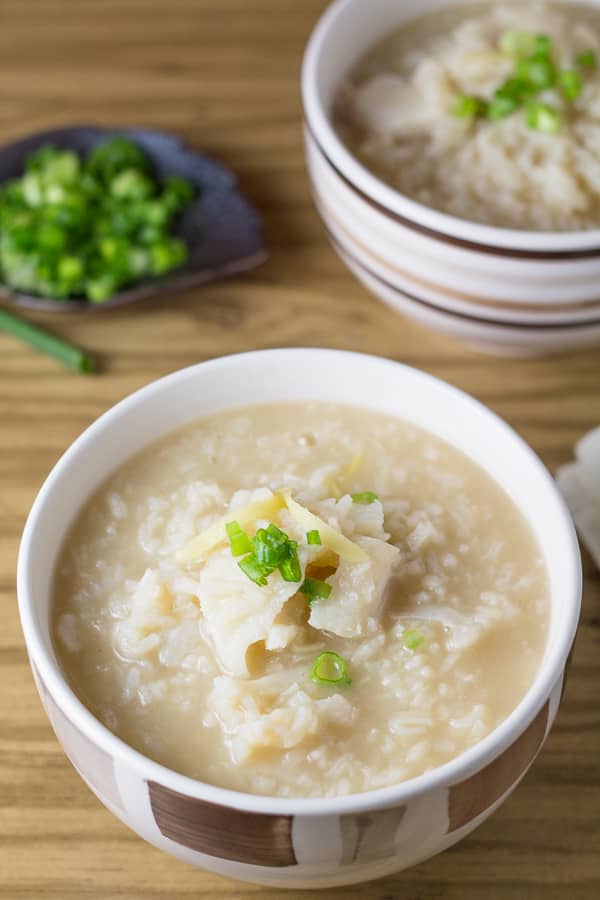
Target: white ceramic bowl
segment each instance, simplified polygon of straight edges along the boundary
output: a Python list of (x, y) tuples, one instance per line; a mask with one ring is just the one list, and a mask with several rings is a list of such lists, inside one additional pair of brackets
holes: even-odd
[[(529, 767), (547, 735), (559, 705), (567, 661), (576, 630), (580, 603), (580, 560), (571, 521), (551, 478), (537, 457), (508, 426), (472, 398), (426, 374), (381, 358), (321, 349), (283, 349), (231, 356), (194, 366), (152, 383), (109, 410), (80, 436), (52, 470), (33, 505), (23, 536), (18, 562), (18, 590), (21, 619), (33, 671), (42, 701), (60, 742), (82, 777), (105, 805), (146, 840), (188, 862), (234, 878), (287, 887), (338, 885), (382, 876), (416, 863), (452, 845), (486, 818), (512, 790)], [(50, 632), (51, 584), (62, 542), (84, 502), (116, 467), (147, 445), (185, 423), (221, 410), (256, 403), (258, 397), (263, 402), (318, 400), (356, 404), (413, 422), (444, 438), (483, 466), (511, 496), (530, 524), (541, 547), (549, 572), (551, 611), (548, 643), (536, 680), (514, 712), (484, 740), (454, 760), (413, 780), (385, 789), (333, 799), (281, 799), (237, 793), (192, 780), (151, 761), (116, 737), (83, 706), (66, 682), (54, 652)]]
[[(344, 78), (371, 46), (393, 29), (419, 15), (462, 3), (458, 0), (337, 0), (326, 10), (309, 41), (303, 65), (302, 80), (307, 160), (315, 202), (336, 250), (365, 284), (389, 305), (444, 332), (485, 348), (523, 353), (564, 350), (598, 342), (600, 334), (600, 230), (557, 233), (522, 231), (486, 226), (450, 216), (412, 200), (381, 181), (354, 157), (338, 136), (331, 120), (332, 103)], [(524, 328), (515, 342), (509, 328)], [(600, 0), (587, 0), (589, 5), (598, 6)], [(437, 307), (441, 315), (430, 316)], [(484, 6), (493, 0), (478, 0)], [(533, 328), (540, 324), (539, 337)]]

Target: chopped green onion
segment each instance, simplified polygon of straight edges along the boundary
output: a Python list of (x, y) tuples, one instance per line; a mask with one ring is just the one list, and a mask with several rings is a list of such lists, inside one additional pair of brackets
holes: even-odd
[(351, 684), (351, 679), (348, 673), (347, 666), (343, 658), (333, 651), (323, 651), (317, 658), (311, 670), (311, 679), (318, 684), (329, 684), (334, 685)]
[(296, 548), (295, 542), (289, 542), (294, 545), (288, 558), (283, 561), (279, 566), (279, 571), (283, 579), (288, 582), (299, 582), (302, 578), (302, 572)]
[(589, 49), (579, 54), (575, 59), (575, 63), (583, 68), (596, 69), (598, 64), (597, 55), (593, 49)]
[(266, 533), (270, 541), (281, 542), (288, 542), (288, 536), (280, 529), (273, 523), (270, 523), (266, 530)]
[(561, 118), (559, 112), (552, 107), (541, 103), (530, 103), (527, 108), (527, 115), (526, 119), (528, 127), (546, 134), (555, 134), (560, 130), (561, 124)]
[(308, 604), (309, 606), (317, 599), (327, 599), (330, 595), (332, 590), (332, 586), (326, 582), (321, 580), (306, 577), (299, 590), (306, 595)]
[(501, 119), (510, 115), (522, 105), (517, 99), (505, 96), (496, 96), (489, 104), (487, 110), (487, 118), (493, 121)]
[(527, 56), (534, 52), (536, 48), (536, 39), (534, 35), (529, 32), (522, 31), (514, 29), (505, 31), (500, 35), (498, 46), (501, 52), (510, 56)]
[(475, 118), (481, 114), (482, 102), (478, 97), (469, 95), (458, 95), (451, 110), (453, 115), (460, 118)]
[(4, 331), (19, 339), (33, 348), (50, 356), (67, 366), (81, 373), (90, 373), (95, 369), (94, 359), (81, 350), (4, 310), (0, 310), (0, 330)]
[(248, 535), (241, 527), (237, 521), (233, 520), (232, 522), (227, 523), (225, 527), (230, 544), (233, 556), (237, 557), (245, 554), (252, 553), (253, 549), (253, 545)]
[(529, 58), (519, 60), (516, 67), (516, 77), (537, 90), (541, 90), (552, 87), (556, 81), (556, 69), (551, 59), (546, 56), (535, 55)]
[(268, 533), (265, 529), (259, 529), (256, 534), (252, 542), (257, 560), (262, 565), (269, 567), (274, 570), (283, 560), (287, 554), (287, 540), (280, 542), (273, 541)]
[(583, 86), (582, 77), (574, 70), (562, 70), (559, 75), (559, 81), (562, 92), (566, 99), (570, 101), (573, 101), (577, 99), (581, 93)]
[(552, 43), (550, 37), (543, 34), (539, 34), (535, 36), (534, 43), (534, 53), (542, 55), (549, 55), (552, 49)]
[(374, 492), (370, 491), (365, 491), (357, 493), (351, 495), (352, 502), (361, 505), (368, 505), (379, 499), (378, 495)]
[(254, 583), (260, 586), (265, 586), (267, 583), (267, 573), (265, 573), (264, 567), (259, 564), (254, 554), (250, 554), (237, 563), (239, 567)]
[(315, 529), (307, 532), (306, 537), (308, 545), (321, 545), (322, 543), (319, 531)]
[(424, 642), (425, 638), (421, 632), (415, 629), (405, 629), (402, 635), (404, 646), (410, 650), (416, 650)]

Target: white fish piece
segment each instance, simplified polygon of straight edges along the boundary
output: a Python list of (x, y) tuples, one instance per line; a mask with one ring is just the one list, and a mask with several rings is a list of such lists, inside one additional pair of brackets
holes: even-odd
[(397, 75), (386, 73), (376, 75), (356, 90), (354, 101), (354, 113), (358, 122), (369, 132), (374, 132), (383, 136), (392, 136), (400, 133), (405, 134), (419, 133), (431, 118), (431, 112), (425, 104), (419, 103), (415, 93), (415, 86)]
[(368, 619), (377, 618), (380, 614), (384, 604), (386, 589), (394, 568), (401, 556), (399, 549), (393, 545), (375, 538), (362, 537), (356, 539), (356, 544), (368, 554), (365, 562), (355, 563), (342, 559), (336, 572), (329, 580), (332, 590), (328, 598), (315, 600), (312, 604), (309, 623), (312, 627), (350, 638), (362, 636), (368, 633)]
[[(198, 580), (200, 604), (203, 616), (202, 631), (212, 645), (224, 671), (231, 675), (247, 678), (249, 674), (246, 656), (251, 645), (261, 641), (267, 641), (277, 618), (288, 600), (298, 591), (301, 582), (285, 582), (278, 571), (273, 572), (264, 586), (257, 585), (241, 570), (229, 547), (224, 547), (210, 555), (202, 569)], [(295, 634), (292, 630), (278, 632), (276, 642), (279, 650), (286, 646)], [(300, 551), (299, 555), (302, 572), (304, 570), (304, 556)]]
[(271, 749), (287, 750), (303, 745), (312, 737), (329, 727), (345, 728), (355, 720), (356, 710), (347, 699), (338, 693), (322, 698), (313, 698), (297, 683), (293, 683), (285, 690), (276, 696), (265, 694), (259, 686), (261, 681), (240, 681), (224, 675), (215, 679), (214, 686), (208, 699), (208, 706), (218, 720), (226, 736), (229, 751), (234, 762), (243, 762), (258, 753)]

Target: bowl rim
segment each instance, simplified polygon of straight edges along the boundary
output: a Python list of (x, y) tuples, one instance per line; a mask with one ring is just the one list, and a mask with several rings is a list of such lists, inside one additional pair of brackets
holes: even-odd
[[(519, 254), (536, 253), (552, 258), (561, 254), (574, 257), (600, 255), (600, 228), (575, 231), (535, 231), (514, 229), (488, 225), (460, 218), (425, 205), (405, 195), (376, 176), (355, 157), (337, 134), (317, 88), (317, 73), (323, 57), (325, 44), (347, 14), (349, 9), (358, 5), (359, 0), (334, 0), (324, 11), (310, 35), (303, 58), (301, 76), (301, 88), (306, 126), (320, 151), (338, 174), (368, 202), (373, 203), (383, 213), (398, 219), (405, 225), (442, 240), (452, 238), (466, 248)], [(364, 15), (369, 16), (368, 4), (364, 4)], [(591, 5), (598, 6), (597, 0), (592, 0)], [(458, 7), (462, 0), (454, 0)]]
[[(565, 666), (577, 629), (581, 599), (581, 564), (577, 540), (571, 518), (549, 472), (531, 448), (507, 423), (477, 400), (461, 390), (434, 376), (393, 360), (357, 352), (322, 348), (297, 347), (252, 351), (215, 358), (181, 369), (147, 384), (111, 407), (83, 431), (63, 454), (47, 476), (35, 499), (25, 525), (18, 553), (17, 588), (20, 619), (30, 660), (59, 709), (94, 744), (136, 772), (142, 779), (159, 783), (181, 794), (221, 806), (265, 815), (333, 815), (401, 805), (412, 798), (459, 782), (483, 768), (508, 748), (527, 727), (547, 701)], [(347, 359), (355, 366), (378, 364), (383, 374), (385, 367), (401, 368), (413, 377), (429, 383), (439, 391), (453, 397), (477, 415), (503, 431), (529, 467), (536, 470), (551, 494), (564, 536), (564, 562), (572, 588), (564, 602), (568, 610), (560, 637), (549, 649), (550, 660), (540, 672), (516, 708), (480, 742), (441, 766), (407, 781), (370, 791), (336, 797), (304, 798), (283, 798), (240, 792), (188, 777), (152, 760), (117, 737), (79, 700), (47, 648), (34, 611), (30, 574), (35, 565), (36, 532), (42, 512), (58, 481), (69, 468), (74, 458), (87, 452), (99, 432), (108, 430), (138, 404), (211, 368), (224, 376), (240, 365), (259, 365), (266, 357), (288, 362), (290, 355), (300, 355), (312, 364)]]

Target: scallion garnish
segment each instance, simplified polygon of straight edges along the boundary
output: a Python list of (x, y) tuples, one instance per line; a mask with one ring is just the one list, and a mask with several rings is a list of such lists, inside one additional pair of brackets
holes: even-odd
[(553, 86), (556, 81), (556, 69), (552, 60), (549, 56), (536, 54), (528, 58), (519, 60), (516, 67), (516, 78), (528, 84), (533, 89), (538, 90), (544, 90)]
[(496, 96), (488, 105), (486, 113), (487, 118), (493, 121), (504, 118), (513, 113), (520, 105), (519, 99), (506, 96)]
[(319, 531), (316, 529), (307, 532), (306, 537), (308, 545), (321, 545), (321, 539)]
[(500, 35), (498, 46), (501, 52), (510, 56), (527, 56), (534, 52), (536, 48), (536, 37), (531, 33), (514, 29), (505, 31)]
[(415, 629), (404, 629), (402, 636), (403, 642), (405, 647), (410, 650), (416, 650), (424, 642), (425, 638), (421, 632)]
[(596, 69), (598, 64), (597, 55), (593, 49), (589, 49), (579, 54), (575, 59), (575, 63), (581, 67), (591, 69)]
[(582, 77), (574, 70), (564, 70), (559, 73), (559, 81), (562, 92), (565, 98), (570, 101), (573, 101), (577, 99), (581, 93), (583, 86)]
[(318, 579), (310, 578), (306, 578), (299, 589), (307, 598), (307, 602), (309, 606), (317, 599), (327, 599), (330, 595), (332, 590), (332, 586), (326, 582)]
[(311, 679), (318, 684), (343, 685), (349, 685), (351, 681), (346, 664), (342, 657), (338, 654), (332, 651), (323, 651), (317, 658), (311, 670)]
[(546, 55), (550, 54), (552, 47), (551, 40), (549, 36), (543, 34), (539, 34), (535, 36), (534, 43), (534, 53), (541, 55)]
[(237, 557), (252, 552), (253, 548), (252, 542), (247, 534), (241, 527), (237, 521), (233, 520), (225, 525), (226, 531), (230, 544), (233, 556)]
[(302, 572), (295, 544), (293, 541), (294, 546), (289, 555), (279, 566), (280, 573), (283, 579), (288, 582), (297, 582), (301, 580), (302, 576)]
[(240, 568), (252, 581), (261, 586), (265, 586), (269, 575), (278, 569), (283, 579), (290, 582), (298, 582), (302, 580), (302, 571), (297, 551), (297, 542), (291, 539), (272, 522), (267, 528), (259, 528), (254, 537), (250, 540), (236, 522), (231, 522), (226, 527), (234, 557), (248, 553), (238, 564)]
[[(507, 30), (500, 35), (498, 46), (502, 53), (516, 58), (513, 74), (495, 91), (492, 100), (486, 101), (476, 96), (464, 94), (457, 97), (452, 112), (459, 117), (484, 117), (490, 120), (501, 120), (525, 106), (525, 119), (528, 127), (549, 134), (557, 134), (562, 124), (562, 118), (558, 110), (544, 102), (536, 102), (536, 96), (549, 89), (558, 88), (566, 100), (572, 102), (579, 97), (583, 89), (583, 81), (580, 73), (575, 68), (558, 71), (554, 58), (552, 41), (548, 35), (530, 33), (517, 30)], [(597, 53), (591, 48), (576, 56), (574, 66), (591, 70), (598, 68)]]
[(560, 130), (561, 124), (561, 118), (559, 112), (552, 107), (546, 104), (533, 102), (527, 105), (526, 118), (528, 127), (549, 135), (555, 134)]
[(260, 586), (265, 586), (267, 583), (267, 574), (269, 574), (261, 564), (259, 564), (254, 554), (250, 554), (238, 562), (239, 568), (255, 583)]
[(456, 99), (451, 113), (458, 118), (473, 118), (481, 116), (485, 110), (485, 102), (476, 96), (468, 95), (459, 95)]
[(368, 505), (378, 500), (379, 499), (378, 495), (374, 492), (370, 491), (366, 491), (357, 493), (351, 495), (352, 502), (361, 505)]

